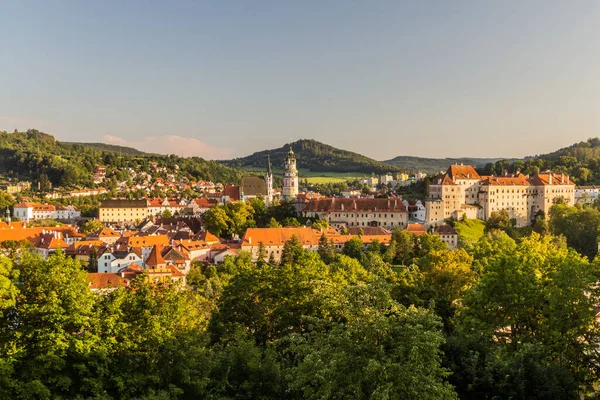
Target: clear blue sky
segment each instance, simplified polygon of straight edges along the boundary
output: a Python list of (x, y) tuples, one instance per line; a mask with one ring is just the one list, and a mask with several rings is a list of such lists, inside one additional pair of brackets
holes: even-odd
[(0, 130), (36, 128), (55, 135), (59, 140), (102, 141), (132, 145), (146, 150), (200, 155), (210, 158), (243, 156), (258, 150), (280, 146), (291, 139), (312, 138), (381, 160), (399, 155), (510, 157), (539, 154), (600, 134), (600, 0), (426, 1), (277, 0), (219, 1), (1, 1), (2, 29), (0, 48)]

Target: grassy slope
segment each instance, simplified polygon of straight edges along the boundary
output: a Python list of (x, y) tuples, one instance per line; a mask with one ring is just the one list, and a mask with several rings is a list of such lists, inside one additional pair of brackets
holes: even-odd
[(461, 240), (466, 241), (476, 242), (484, 235), (485, 222), (481, 220), (476, 219), (472, 220), (460, 221), (455, 221), (455, 228)]

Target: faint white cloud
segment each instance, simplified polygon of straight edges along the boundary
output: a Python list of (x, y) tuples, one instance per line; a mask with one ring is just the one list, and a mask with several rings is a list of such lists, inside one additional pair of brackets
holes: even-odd
[(142, 151), (161, 154), (173, 154), (186, 157), (197, 156), (209, 159), (227, 159), (232, 157), (234, 149), (214, 146), (203, 142), (195, 138), (183, 137), (175, 135), (170, 135), (154, 137), (148, 137), (137, 140), (128, 140), (117, 136), (109, 135), (104, 135), (104, 139), (107, 143), (135, 148)]

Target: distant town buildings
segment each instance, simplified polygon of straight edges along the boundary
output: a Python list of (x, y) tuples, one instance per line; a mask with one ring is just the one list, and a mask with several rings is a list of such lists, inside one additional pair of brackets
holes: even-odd
[(327, 220), (331, 226), (339, 228), (358, 226), (362, 227), (367, 226), (380, 226), (388, 229), (392, 229), (396, 227), (402, 228), (406, 228), (408, 221), (408, 212), (401, 199), (393, 198), (321, 198), (309, 200), (302, 212), (303, 215), (309, 218), (315, 218)]
[(600, 186), (591, 185), (589, 186), (576, 186), (575, 191), (575, 203), (582, 204), (582, 205), (587, 204), (592, 204), (600, 195)]
[(13, 208), (13, 217), (20, 221), (27, 222), (34, 220), (44, 219), (65, 220), (73, 220), (81, 217), (81, 212), (74, 206), (56, 206), (49, 204), (43, 204), (27, 202), (17, 204)]

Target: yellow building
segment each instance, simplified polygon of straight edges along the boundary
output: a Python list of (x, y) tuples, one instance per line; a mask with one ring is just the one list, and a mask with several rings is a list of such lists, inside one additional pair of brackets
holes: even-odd
[(148, 205), (146, 199), (138, 200), (123, 200), (120, 199), (116, 200), (104, 200), (99, 207), (99, 220), (104, 223), (134, 222), (144, 220), (148, 215)]

